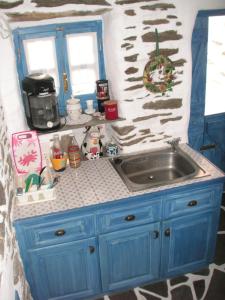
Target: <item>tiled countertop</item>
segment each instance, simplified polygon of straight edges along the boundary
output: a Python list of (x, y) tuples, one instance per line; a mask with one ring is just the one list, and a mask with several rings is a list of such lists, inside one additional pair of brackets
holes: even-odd
[(214, 166), (208, 160), (185, 144), (181, 144), (180, 146), (182, 150), (188, 154), (206, 171), (210, 173), (210, 176), (196, 179), (191, 179), (181, 183), (171, 184), (135, 192), (130, 192), (120, 177), (114, 169), (107, 158), (103, 158), (98, 160), (88, 161), (84, 161), (79, 168), (75, 169), (67, 168), (62, 174), (59, 182), (56, 187), (56, 192), (57, 198), (54, 200), (20, 206), (14, 205), (14, 220), (19, 219), (47, 214), (97, 204), (130, 197), (137, 195), (161, 191), (170, 188), (181, 186), (188, 184), (224, 177), (224, 173)]

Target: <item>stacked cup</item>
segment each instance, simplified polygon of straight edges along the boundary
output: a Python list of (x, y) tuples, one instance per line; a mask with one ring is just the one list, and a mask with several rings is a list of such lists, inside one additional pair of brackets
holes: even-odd
[(67, 100), (67, 104), (66, 109), (67, 107), (67, 113), (70, 120), (71, 121), (75, 121), (79, 120), (80, 116), (82, 112), (81, 106), (80, 103), (80, 99), (72, 98)]

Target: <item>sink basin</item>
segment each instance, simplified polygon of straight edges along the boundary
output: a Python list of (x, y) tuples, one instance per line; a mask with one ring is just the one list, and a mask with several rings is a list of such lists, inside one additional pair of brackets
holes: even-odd
[(153, 152), (144, 153), (136, 155), (122, 156), (115, 158), (110, 161), (113, 166), (125, 183), (130, 191), (136, 191), (145, 189), (157, 186), (165, 185), (184, 181), (191, 178), (197, 178), (209, 175), (195, 162), (185, 153), (177, 147), (175, 151), (170, 148), (165, 149), (161, 149)]

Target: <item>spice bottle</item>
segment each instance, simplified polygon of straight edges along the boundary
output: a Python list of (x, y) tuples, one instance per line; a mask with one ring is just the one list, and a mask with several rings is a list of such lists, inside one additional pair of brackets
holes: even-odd
[(69, 137), (70, 137), (70, 141), (68, 147), (68, 155), (69, 163), (71, 168), (76, 168), (80, 166), (81, 161), (80, 150), (77, 142), (74, 135), (72, 134), (70, 134)]
[(53, 137), (52, 155), (52, 158), (57, 159), (63, 158), (63, 153), (60, 142), (59, 137), (59, 135), (58, 134), (54, 134)]

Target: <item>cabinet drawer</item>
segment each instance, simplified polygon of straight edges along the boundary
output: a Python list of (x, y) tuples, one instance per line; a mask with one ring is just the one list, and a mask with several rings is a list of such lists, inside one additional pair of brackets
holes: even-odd
[(164, 217), (168, 218), (185, 214), (192, 213), (196, 211), (205, 209), (209, 209), (217, 205), (217, 200), (215, 196), (215, 191), (212, 189), (203, 189), (201, 190), (190, 190), (189, 192), (181, 193), (178, 195), (174, 195), (170, 197), (165, 201), (164, 208)]
[(161, 201), (155, 201), (150, 204), (131, 206), (126, 207), (128, 208), (123, 208), (111, 209), (110, 212), (105, 212), (99, 213), (97, 219), (98, 231), (101, 233), (113, 231), (120, 229), (127, 228), (138, 225), (143, 224), (149, 223), (160, 220), (161, 214)]
[(62, 243), (70, 241), (77, 240), (92, 236), (95, 232), (95, 224), (93, 215), (87, 215), (80, 217), (75, 217), (58, 220), (48, 222), (48, 221), (41, 224), (29, 226), (25, 225), (22, 227), (25, 232), (26, 239), (25, 242), (27, 245), (27, 247), (40, 247), (49, 245)]

